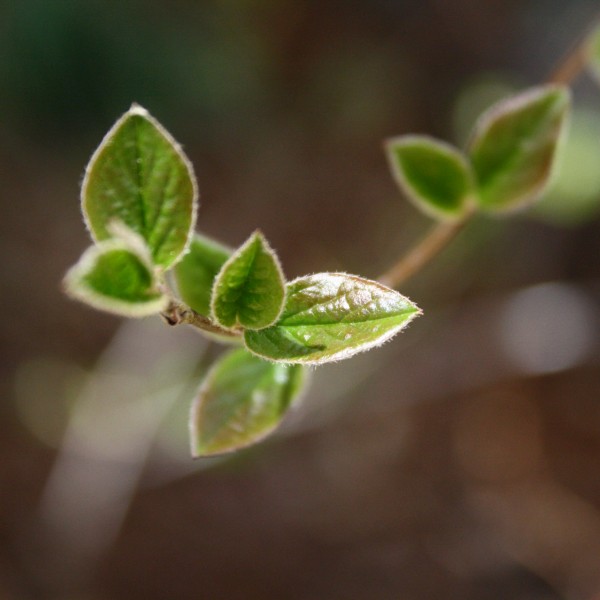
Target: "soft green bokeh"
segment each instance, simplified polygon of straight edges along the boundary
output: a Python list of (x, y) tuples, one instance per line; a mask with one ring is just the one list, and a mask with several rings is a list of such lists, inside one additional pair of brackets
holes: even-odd
[(469, 163), (459, 151), (448, 144), (426, 136), (409, 135), (390, 140), (387, 145), (387, 152), (391, 167), (396, 180), (411, 201), (426, 213), (441, 219), (460, 217), (465, 211), (473, 194), (473, 179)]
[(323, 273), (299, 278), (288, 284), (286, 305), (277, 325), (258, 331), (245, 331), (244, 338), (248, 349), (260, 356), (273, 360), (292, 363), (318, 364), (347, 358), (357, 353), (381, 344), (403, 328), (420, 312), (417, 306), (397, 292), (372, 281), (341, 273)]
[(460, 147), (466, 147), (478, 117), (491, 106), (512, 95), (525, 86), (506, 73), (500, 73), (491, 71), (478, 74), (471, 79), (463, 83), (455, 101), (452, 112), (452, 123), (454, 135), (454, 139)]
[(110, 226), (112, 221), (119, 220), (143, 237), (149, 247), (156, 265), (169, 268), (180, 258), (185, 249), (194, 226), (197, 196), (194, 174), (191, 165), (174, 140), (144, 109), (134, 106), (111, 129), (93, 156), (88, 166), (82, 189), (83, 210), (90, 230), (97, 241), (111, 237)]
[(565, 87), (547, 86), (530, 90), (499, 103), (486, 112), (477, 124), (470, 146), (470, 154), (476, 176), (479, 200), (482, 208), (492, 211), (503, 211), (519, 208), (536, 200), (548, 182), (552, 171), (557, 145), (569, 107), (570, 93)]
[(230, 452), (257, 442), (273, 431), (278, 426), (294, 400), (302, 389), (305, 379), (305, 369), (298, 365), (283, 365), (265, 361), (240, 348), (228, 353), (214, 365), (200, 389), (192, 409), (190, 426), (192, 439), (192, 454), (198, 457)]
[(182, 300), (198, 313), (206, 316), (210, 315), (210, 307), (211, 293), (214, 280), (223, 265), (231, 255), (232, 251), (219, 243), (203, 235), (195, 234), (191, 242), (188, 252), (175, 267), (174, 272), (178, 290)]
[(221, 326), (229, 328), (239, 325), (251, 329), (259, 329), (267, 327), (275, 323), (282, 310), (285, 296), (285, 281), (277, 257), (260, 232), (255, 232), (235, 253), (225, 264), (216, 278), (212, 295), (211, 307), (214, 318)]

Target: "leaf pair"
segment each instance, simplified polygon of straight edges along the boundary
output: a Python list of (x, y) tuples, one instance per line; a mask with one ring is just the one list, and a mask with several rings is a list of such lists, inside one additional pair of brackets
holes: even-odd
[(387, 145), (388, 158), (396, 181), (411, 200), (426, 213), (441, 219), (461, 219), (470, 211), (476, 208), (491, 212), (500, 212), (521, 208), (535, 201), (543, 191), (550, 178), (558, 144), (569, 109), (570, 97), (568, 88), (550, 85), (532, 89), (495, 105), (482, 116), (475, 127), (466, 155), (450, 145), (426, 136), (403, 136), (390, 140)]
[(165, 129), (142, 108), (135, 104), (110, 130), (89, 162), (82, 187), (82, 207), (85, 221), (96, 243), (67, 274), (64, 286), (71, 295), (95, 307), (126, 316), (145, 316), (162, 311), (169, 299), (159, 291), (161, 273), (173, 267), (186, 251), (195, 223), (197, 200), (197, 188), (192, 166), (178, 145)]

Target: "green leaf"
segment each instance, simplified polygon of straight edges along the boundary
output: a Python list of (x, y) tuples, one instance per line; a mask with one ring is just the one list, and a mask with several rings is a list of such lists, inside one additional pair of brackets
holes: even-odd
[(473, 200), (474, 192), (473, 176), (469, 162), (460, 151), (450, 145), (426, 136), (408, 135), (391, 139), (386, 144), (387, 155), (395, 180), (406, 195), (415, 205), (429, 215), (442, 219), (459, 219), (469, 207)]
[(178, 290), (182, 300), (194, 310), (199, 313), (206, 316), (210, 315), (210, 300), (214, 280), (223, 265), (231, 255), (232, 251), (211, 239), (199, 234), (195, 234), (190, 245), (188, 252), (176, 266), (174, 272)]
[(278, 259), (261, 233), (257, 231), (233, 254), (223, 266), (215, 281), (212, 292), (211, 308), (213, 317), (218, 324), (226, 328), (240, 326), (250, 329), (261, 329), (275, 323), (282, 310), (285, 297), (285, 280)]
[(482, 208), (491, 211), (503, 211), (520, 208), (531, 203), (537, 199), (550, 179), (558, 142), (567, 116), (570, 103), (570, 94), (567, 88), (551, 85), (532, 89), (495, 105), (483, 115), (476, 126), (470, 145), (470, 154), (476, 176), (479, 201)]
[(288, 284), (286, 305), (280, 318), (276, 325), (259, 331), (247, 331), (243, 334), (246, 346), (251, 352), (269, 360), (291, 363), (318, 364), (343, 359), (383, 343), (407, 325), (420, 311), (417, 306), (399, 293), (376, 282), (342, 273), (322, 273), (298, 278)]
[(88, 164), (82, 188), (82, 204), (85, 220), (94, 240), (99, 241), (111, 238), (110, 223), (118, 220), (143, 237), (149, 248), (155, 265), (168, 269), (182, 256), (186, 249), (194, 227), (197, 201), (197, 188), (192, 166), (179, 146), (165, 129), (141, 107), (135, 105), (122, 116), (107, 134)]
[(297, 365), (285, 365), (268, 362), (254, 356), (242, 348), (228, 353), (214, 365), (202, 385), (192, 407), (190, 423), (192, 453), (194, 457), (209, 456), (233, 451), (253, 444), (264, 438), (278, 426), (305, 383), (305, 369)]
[(102, 242), (90, 248), (84, 253), (79, 262), (68, 271), (64, 281), (66, 292), (72, 297), (98, 309), (128, 317), (142, 317), (158, 313), (166, 308), (169, 299), (157, 289), (157, 280), (146, 257), (136, 252), (121, 240), (114, 239)]
[(588, 69), (598, 84), (600, 81), (600, 26), (597, 26), (588, 37), (586, 46), (587, 62)]

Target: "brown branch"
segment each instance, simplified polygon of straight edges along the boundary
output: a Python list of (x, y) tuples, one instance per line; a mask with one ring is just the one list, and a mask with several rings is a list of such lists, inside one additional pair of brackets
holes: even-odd
[(573, 83), (585, 68), (588, 60), (589, 46), (589, 39), (591, 34), (600, 23), (600, 18), (595, 18), (590, 26), (572, 46), (554, 68), (546, 79), (546, 83), (562, 85), (569, 85)]
[(170, 305), (161, 315), (164, 321), (171, 326), (187, 324), (197, 328), (203, 331), (221, 336), (234, 338), (241, 336), (241, 332), (237, 330), (230, 330), (221, 327), (209, 318), (200, 314), (183, 304), (173, 300)]
[(435, 224), (424, 238), (405, 255), (400, 258), (390, 269), (377, 278), (383, 284), (393, 288), (399, 286), (420, 270), (450, 242), (461, 231), (468, 221), (469, 217), (462, 220), (454, 222), (443, 222)]

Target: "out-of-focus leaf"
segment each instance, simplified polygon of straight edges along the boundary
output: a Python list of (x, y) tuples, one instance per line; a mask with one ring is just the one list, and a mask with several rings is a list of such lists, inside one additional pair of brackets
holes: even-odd
[(474, 190), (471, 166), (462, 153), (450, 145), (426, 136), (408, 135), (394, 138), (387, 142), (386, 147), (389, 162), (395, 178), (400, 187), (414, 204), (426, 213), (439, 219), (453, 219), (460, 218), (468, 208), (473, 199)]
[(416, 305), (399, 293), (376, 282), (341, 273), (322, 273), (298, 278), (288, 284), (286, 305), (279, 320), (274, 326), (258, 331), (245, 331), (244, 338), (247, 348), (252, 352), (269, 360), (291, 363), (318, 364), (343, 359), (383, 343), (407, 325), (420, 311)]
[(215, 278), (224, 264), (231, 255), (232, 251), (206, 236), (195, 234), (190, 245), (188, 252), (175, 267), (174, 272), (178, 290), (182, 300), (194, 310), (199, 313), (206, 316), (210, 315), (210, 308), (211, 292)]
[(155, 276), (145, 257), (138, 254), (123, 242), (115, 239), (102, 242), (88, 249), (83, 255), (78, 263), (69, 270), (64, 281), (66, 291), (71, 296), (98, 309), (129, 317), (142, 317), (158, 313), (165, 309), (169, 299), (158, 290)]
[(570, 97), (568, 88), (550, 85), (532, 89), (496, 104), (483, 115), (476, 126), (470, 145), (470, 155), (476, 176), (479, 202), (482, 208), (491, 211), (503, 211), (520, 208), (536, 200), (549, 181), (560, 135), (569, 109)]
[(305, 368), (299, 365), (283, 365), (262, 360), (243, 349), (237, 349), (228, 353), (215, 364), (204, 381), (192, 406), (190, 424), (192, 453), (194, 457), (216, 455), (240, 449), (260, 441), (277, 427), (301, 390), (305, 381)]
[(110, 224), (118, 220), (143, 237), (149, 248), (155, 265), (168, 269), (177, 262), (184, 252), (194, 227), (197, 199), (196, 184), (192, 166), (177, 143), (166, 131), (145, 109), (135, 105), (120, 118), (107, 134), (88, 164), (82, 188), (82, 206), (87, 225), (95, 240), (100, 241), (111, 237)]
[(597, 217), (600, 212), (600, 170), (598, 166), (598, 154), (600, 135), (600, 112), (597, 108), (574, 107), (570, 125), (564, 144), (561, 144), (559, 162), (556, 174), (552, 182), (532, 211), (531, 215), (560, 226), (578, 226)]
[(212, 292), (211, 309), (215, 321), (223, 327), (229, 328), (240, 326), (250, 329), (259, 329), (267, 327), (276, 321), (283, 307), (285, 295), (285, 280), (276, 255), (260, 232), (255, 232), (225, 263), (215, 280)]
[(600, 84), (600, 26), (597, 26), (588, 37), (586, 50), (587, 52), (587, 63), (588, 69), (598, 84)]

